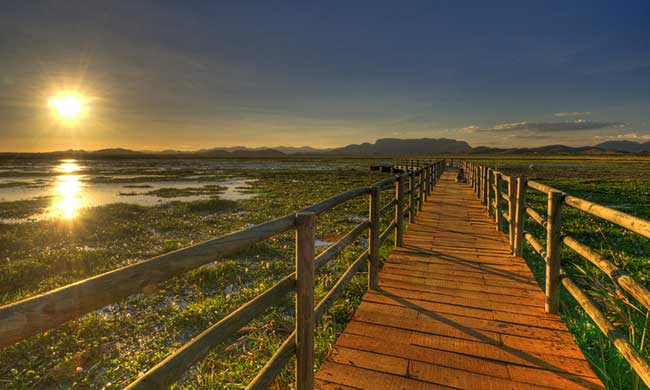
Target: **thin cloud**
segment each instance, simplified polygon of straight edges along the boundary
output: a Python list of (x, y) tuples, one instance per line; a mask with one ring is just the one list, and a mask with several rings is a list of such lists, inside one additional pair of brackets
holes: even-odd
[(641, 142), (650, 141), (650, 134), (628, 133), (626, 134), (621, 134), (602, 136), (596, 136), (593, 138), (604, 140), (633, 140)]
[(561, 112), (557, 113), (552, 114), (556, 117), (569, 117), (582, 116), (591, 115), (591, 112)]
[(459, 129), (460, 132), (465, 133), (474, 133), (479, 130), (480, 130), (480, 127), (476, 125), (470, 125)]
[(576, 131), (582, 131), (597, 130), (616, 127), (624, 127), (625, 123), (617, 122), (591, 121), (582, 120), (575, 120), (577, 121), (554, 122), (520, 122), (497, 124), (492, 128), (484, 129), (484, 131), (501, 132), (513, 132), (524, 131), (538, 133)]

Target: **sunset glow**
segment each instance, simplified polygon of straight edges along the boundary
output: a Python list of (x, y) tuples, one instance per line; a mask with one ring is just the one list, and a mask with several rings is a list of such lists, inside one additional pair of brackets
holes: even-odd
[(68, 120), (77, 119), (82, 112), (84, 107), (83, 97), (75, 93), (68, 93), (55, 96), (49, 99), (49, 104), (58, 116), (63, 119)]

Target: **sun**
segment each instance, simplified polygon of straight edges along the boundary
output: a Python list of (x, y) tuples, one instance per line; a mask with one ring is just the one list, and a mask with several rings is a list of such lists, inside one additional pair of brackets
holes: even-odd
[(67, 93), (51, 97), (48, 104), (53, 108), (57, 115), (66, 120), (70, 120), (78, 118), (82, 112), (84, 107), (84, 101), (81, 95), (74, 93)]

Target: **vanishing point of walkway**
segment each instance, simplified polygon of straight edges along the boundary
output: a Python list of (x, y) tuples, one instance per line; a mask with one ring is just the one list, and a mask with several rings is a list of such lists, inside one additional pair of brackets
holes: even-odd
[(316, 374), (316, 387), (320, 389), (515, 389), (544, 388), (565, 389), (604, 388), (558, 315), (547, 315), (544, 310), (544, 295), (523, 259), (511, 255), (507, 239), (489, 218), (467, 184), (454, 183), (455, 173), (445, 172), (414, 222), (410, 224), (405, 235), (405, 247), (394, 249), (380, 274), (380, 291), (369, 291), (332, 351)]

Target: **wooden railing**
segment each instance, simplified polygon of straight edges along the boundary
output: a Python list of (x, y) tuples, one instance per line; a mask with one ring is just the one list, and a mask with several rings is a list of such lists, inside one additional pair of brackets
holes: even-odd
[[(603, 255), (571, 236), (562, 234), (562, 225), (561, 212), (562, 207), (569, 206), (618, 225), (650, 239), (650, 222), (604, 206), (566, 194), (549, 186), (533, 181), (529, 181), (524, 177), (511, 177), (491, 168), (466, 161), (462, 165), (468, 181), (490, 215), (494, 215), (498, 230), (506, 224), (513, 255), (522, 256), (524, 240), (546, 262), (545, 273), (545, 310), (550, 313), (558, 313), (561, 285), (574, 298), (599, 328), (609, 339), (647, 386), (650, 386), (650, 365), (628, 339), (607, 317), (599, 307), (589, 296), (567, 273), (561, 265), (560, 249), (562, 244), (587, 260), (607, 275), (616, 286), (630, 295), (650, 311), (650, 292), (641, 284)], [(543, 216), (526, 204), (526, 192), (528, 188), (544, 193), (547, 197), (547, 215)], [(546, 230), (546, 245), (544, 246), (532, 234), (524, 229), (526, 216)], [(507, 182), (507, 191), (503, 191), (503, 182)], [(502, 209), (504, 203), (506, 208)]]
[[(411, 161), (408, 172), (388, 178), (368, 187), (362, 187), (345, 192), (291, 214), (245, 229), (99, 275), (32, 297), (0, 307), (0, 349), (47, 330), (141, 291), (147, 286), (164, 281), (190, 270), (232, 254), (276, 235), (296, 229), (296, 271), (281, 279), (274, 285), (195, 337), (130, 384), (126, 389), (155, 389), (166, 388), (178, 381), (187, 370), (215, 347), (226, 340), (250, 321), (261, 315), (269, 308), (285, 301), (286, 294), (296, 291), (296, 327), (246, 389), (267, 389), (292, 356), (296, 355), (296, 385), (299, 390), (313, 389), (314, 375), (314, 328), (335, 300), (340, 296), (355, 274), (368, 264), (368, 288), (377, 290), (380, 265), (379, 247), (392, 236), (396, 245), (402, 246), (406, 215), (412, 222), (445, 168), (445, 160), (425, 161), (419, 165)], [(314, 249), (316, 220), (319, 215), (354, 198), (369, 195), (369, 217), (360, 223), (338, 241), (317, 256)], [(321, 267), (340, 253), (367, 230), (369, 239), (368, 248), (345, 271), (334, 286), (314, 308), (314, 277)], [(380, 202), (380, 190), (391, 185), (395, 185), (395, 198), (381, 208)], [(386, 230), (380, 231), (380, 218), (392, 212), (393, 217)]]

